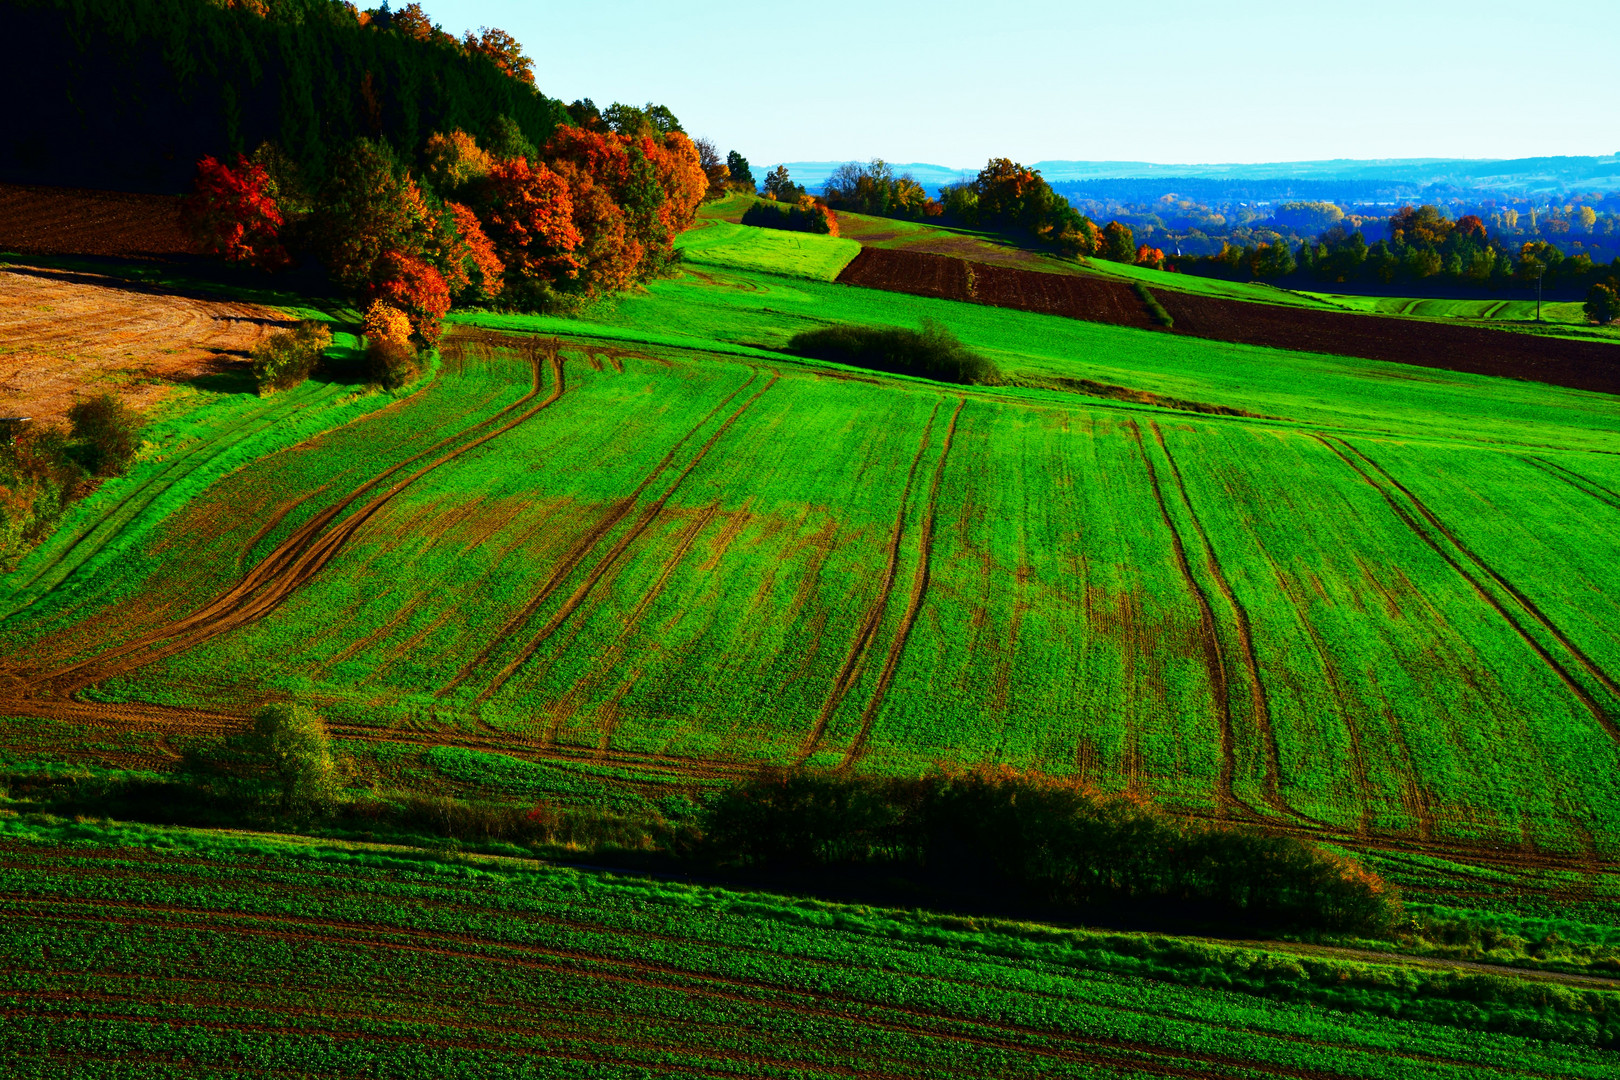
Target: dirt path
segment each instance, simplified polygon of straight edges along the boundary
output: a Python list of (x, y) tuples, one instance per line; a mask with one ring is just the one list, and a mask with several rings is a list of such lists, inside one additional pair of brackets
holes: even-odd
[(159, 402), (173, 383), (224, 370), (240, 362), (261, 338), (289, 321), (278, 312), (257, 305), (189, 297), (93, 274), (23, 267), (0, 268), (0, 416), (30, 416), (37, 423), (59, 422), (77, 399), (102, 390), (112, 390), (138, 410)]

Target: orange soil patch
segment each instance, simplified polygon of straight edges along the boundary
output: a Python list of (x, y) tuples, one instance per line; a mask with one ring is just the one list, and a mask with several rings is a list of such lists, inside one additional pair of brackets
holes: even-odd
[(77, 399), (104, 389), (114, 389), (131, 406), (144, 409), (160, 400), (172, 383), (215, 372), (240, 361), (261, 338), (288, 321), (281, 314), (259, 305), (195, 298), (92, 274), (11, 266), (0, 271), (0, 416), (32, 416), (36, 423), (61, 420)]

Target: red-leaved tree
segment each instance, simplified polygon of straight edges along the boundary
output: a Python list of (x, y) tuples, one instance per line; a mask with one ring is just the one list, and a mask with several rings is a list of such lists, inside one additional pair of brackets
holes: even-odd
[(278, 235), (284, 219), (269, 192), (273, 184), (266, 170), (238, 154), (235, 165), (228, 166), (209, 155), (198, 162), (193, 192), (183, 204), (183, 219), (205, 251), (270, 271), (284, 266), (290, 261)]
[(493, 300), (502, 290), (504, 266), (475, 213), (463, 204), (452, 202), (445, 204), (457, 233), (445, 253), (445, 278), (451, 294), (456, 300), (473, 301)]
[(429, 347), (436, 343), (442, 332), (442, 319), (451, 307), (450, 292), (444, 276), (423, 258), (389, 250), (379, 260), (376, 267), (376, 276), (369, 291), (371, 298), (407, 313), (417, 337)]

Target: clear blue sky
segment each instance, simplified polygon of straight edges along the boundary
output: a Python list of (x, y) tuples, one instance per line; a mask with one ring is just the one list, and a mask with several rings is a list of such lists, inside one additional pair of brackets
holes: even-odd
[(811, 4), (635, 0), (421, 0), (427, 13), (451, 33), (486, 24), (514, 33), (535, 60), (537, 84), (549, 97), (668, 104), (688, 131), (761, 162), (870, 158), (976, 167), (989, 157), (1201, 163), (1397, 157), (1506, 157), (1619, 153), (1620, 0), (1568, 0), (1559, 4), (1473, 0), (1234, 0), (926, 2), (827, 0)]

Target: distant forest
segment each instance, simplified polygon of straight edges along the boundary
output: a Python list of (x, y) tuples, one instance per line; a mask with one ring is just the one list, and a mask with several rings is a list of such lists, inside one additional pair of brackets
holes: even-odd
[(189, 190), (199, 158), (249, 153), (265, 142), (276, 143), (314, 183), (326, 179), (340, 149), (359, 137), (383, 140), (410, 158), (434, 131), (490, 132), (500, 116), (510, 118), (528, 144), (542, 145), (568, 117), (564, 106), (534, 90), (525, 61), (501, 32), (460, 42), (427, 23), (415, 5), (398, 13), (369, 12), (332, 0), (0, 0), (5, 71), (14, 95), (0, 123), (0, 180), (174, 194)]

